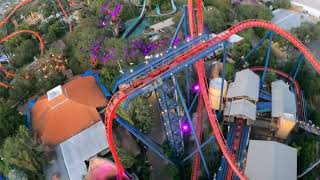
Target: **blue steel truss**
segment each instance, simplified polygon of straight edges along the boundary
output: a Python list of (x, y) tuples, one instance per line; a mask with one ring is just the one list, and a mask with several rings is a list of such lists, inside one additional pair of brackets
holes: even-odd
[(170, 145), (178, 155), (183, 153), (184, 149), (183, 136), (181, 130), (181, 120), (183, 117), (179, 115), (179, 109), (176, 97), (174, 96), (175, 92), (174, 93), (175, 90), (174, 85), (167, 81), (162, 84), (163, 85), (156, 89), (157, 94), (159, 95), (158, 100), (159, 107), (161, 111), (161, 117), (166, 135), (170, 143)]

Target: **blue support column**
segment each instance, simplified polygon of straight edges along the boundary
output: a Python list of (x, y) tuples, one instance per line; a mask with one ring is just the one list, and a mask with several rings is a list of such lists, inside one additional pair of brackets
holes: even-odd
[(123, 119), (119, 116), (117, 116), (116, 119), (117, 122), (124, 127), (138, 139), (142, 142), (155, 153), (161, 157), (163, 159), (167, 161), (173, 165), (175, 165), (175, 163), (171, 160), (162, 152), (161, 147), (157, 144), (150, 138), (148, 137), (133, 126), (125, 120)]
[(302, 90), (301, 93), (302, 105), (303, 111), (303, 115), (304, 119), (303, 120), (307, 122), (308, 121), (308, 117), (306, 104), (305, 100), (304, 93)]
[(192, 109), (194, 105), (198, 98), (200, 92), (198, 91), (193, 100), (190, 106), (189, 107), (188, 111), (190, 112)]
[(243, 60), (241, 60), (237, 66), (238, 69), (252, 54), (262, 45), (266, 38), (270, 36), (271, 31), (268, 31), (264, 36), (252, 50), (245, 56)]
[(186, 69), (186, 78), (187, 92), (187, 104), (189, 107), (190, 103), (190, 89), (191, 91), (190, 87), (190, 83), (189, 78), (190, 78), (190, 74), (189, 65)]
[(267, 69), (269, 65), (270, 56), (272, 45), (273, 32), (271, 31), (270, 30), (269, 38), (269, 42), (266, 58), (266, 60), (263, 73), (260, 84), (260, 88), (261, 90), (264, 84), (265, 77), (267, 72)]
[[(219, 170), (217, 173), (217, 178), (215, 179), (219, 180), (223, 180), (225, 177), (228, 167), (228, 163), (224, 156), (222, 156), (221, 163)], [(235, 127), (236, 129), (235, 123), (230, 123), (228, 132), (227, 137), (227, 145), (230, 149), (231, 148), (233, 139), (235, 132)]]
[(225, 41), (224, 44), (223, 60), (222, 75), (221, 73), (222, 79), (222, 81), (220, 93), (220, 101), (219, 106), (218, 119), (221, 121), (222, 120), (221, 115), (222, 111), (223, 95), (224, 84), (225, 74), (225, 65), (227, 57), (227, 53), (228, 43), (229, 42)]
[(180, 98), (180, 101), (184, 109), (187, 120), (190, 126), (191, 131), (195, 139), (196, 145), (200, 155), (204, 169), (206, 173), (209, 178), (211, 177), (205, 160), (201, 147), (201, 146), (197, 138), (196, 133), (196, 132), (193, 126), (191, 117), (189, 113), (188, 109), (183, 96), (180, 88), (178, 83), (176, 83), (176, 87), (178, 94)]
[(180, 30), (184, 21), (185, 21), (186, 18), (187, 20), (186, 16), (185, 11), (184, 13), (180, 20), (178, 24), (178, 26), (170, 43), (169, 48), (170, 50), (173, 46), (174, 42), (175, 41)]
[(302, 54), (300, 54), (296, 62), (295, 66), (290, 73), (290, 75), (294, 78), (292, 79), (296, 79), (297, 76), (300, 70), (301, 66), (304, 61), (304, 55)]
[[(216, 137), (212, 136), (206, 140), (201, 146), (201, 149), (211, 142), (211, 140), (214, 144), (215, 142), (215, 138)], [(197, 152), (198, 152), (198, 149), (197, 149), (192, 152), (186, 157), (180, 162), (183, 163), (187, 161), (189, 159)]]
[(28, 107), (27, 118), (27, 126), (30, 131), (32, 130), (31, 125), (31, 113), (32, 109), (36, 102), (36, 101), (37, 100), (33, 99), (31, 100), (27, 103)]

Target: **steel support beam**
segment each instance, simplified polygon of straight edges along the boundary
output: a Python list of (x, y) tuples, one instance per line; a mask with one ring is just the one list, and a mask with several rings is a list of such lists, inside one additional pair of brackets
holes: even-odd
[(304, 55), (302, 54), (300, 54), (296, 62), (295, 66), (290, 73), (290, 74), (293, 78), (293, 80), (295, 80), (299, 72), (303, 62), (304, 62)]
[(180, 30), (184, 21), (185, 21), (186, 17), (185, 11), (184, 13), (180, 20), (178, 24), (178, 26), (171, 41), (168, 49), (172, 49), (173, 45), (174, 45), (174, 41), (175, 41)]
[(155, 153), (160, 156), (160, 157), (168, 162), (173, 165), (175, 165), (175, 163), (170, 159), (162, 152), (161, 147), (150, 138), (141, 132), (125, 120), (119, 116), (117, 116), (116, 119), (117, 122), (124, 127), (132, 134), (138, 139), (142, 142), (150, 149)]
[(223, 57), (223, 64), (221, 76), (222, 76), (222, 80), (220, 92), (220, 99), (219, 108), (218, 117), (219, 121), (222, 121), (222, 117), (221, 116), (222, 111), (223, 95), (224, 84), (225, 76), (225, 65), (227, 57), (227, 53), (228, 43), (226, 40), (223, 45), (224, 46)]
[(178, 83), (176, 83), (176, 87), (178, 94), (180, 98), (180, 101), (184, 109), (187, 120), (190, 126), (191, 131), (195, 139), (196, 145), (200, 155), (205, 172), (209, 178), (211, 176), (208, 169), (205, 158), (204, 157), (201, 147), (201, 146), (197, 138), (195, 129), (194, 129), (191, 117), (190, 115), (186, 104), (182, 93)]
[[(203, 148), (212, 141), (213, 141), (214, 144), (215, 142), (215, 138), (216, 137), (212, 136), (209, 138), (202, 144), (201, 143), (201, 147), (200, 145), (201, 149)], [(187, 161), (189, 159), (197, 152), (198, 152), (198, 149), (196, 149), (192, 152), (180, 162), (183, 163)]]
[(270, 30), (269, 37), (269, 41), (267, 53), (266, 58), (266, 60), (263, 73), (260, 84), (260, 88), (261, 90), (264, 84), (265, 78), (269, 64), (270, 57), (272, 45), (273, 32), (271, 31)]
[(246, 62), (248, 58), (262, 45), (266, 38), (268, 38), (270, 36), (270, 32), (272, 31), (268, 31), (264, 36), (252, 50), (250, 50), (250, 52), (242, 59), (244, 60), (241, 60), (237, 66), (238, 69), (243, 63), (245, 63), (245, 60)]
[(320, 159), (318, 160), (314, 163), (302, 173), (297, 176), (298, 179), (302, 178), (302, 177), (312, 170), (314, 168), (320, 164)]

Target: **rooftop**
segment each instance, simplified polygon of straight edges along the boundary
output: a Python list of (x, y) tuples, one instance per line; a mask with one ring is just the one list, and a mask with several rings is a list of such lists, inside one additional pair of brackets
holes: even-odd
[(236, 75), (234, 83), (230, 83), (230, 86), (228, 90), (227, 97), (228, 98), (246, 97), (247, 98), (250, 100), (254, 101), (258, 101), (259, 95), (259, 80), (260, 82), (259, 76), (255, 74), (255, 73), (248, 69), (246, 69), (236, 73)]
[(311, 22), (309, 18), (309, 15), (307, 14), (302, 13), (289, 10), (285, 9), (277, 9), (272, 12), (273, 16), (271, 22), (277, 25), (286, 30), (289, 30), (293, 28), (300, 27), (303, 22)]
[(79, 180), (87, 173), (87, 169), (85, 161), (96, 155), (97, 153), (101, 152), (109, 147), (106, 140), (105, 135), (105, 130), (104, 125), (101, 120), (99, 122), (81, 132), (67, 140), (56, 146), (55, 149), (57, 153), (57, 158), (52, 165), (47, 168), (47, 172), (46, 175), (49, 180), (51, 176), (58, 172), (61, 179)]
[(246, 176), (250, 179), (269, 180), (297, 180), (297, 150), (284, 144), (273, 141), (250, 140), (247, 158), (247, 165), (245, 171)]
[(296, 118), (296, 107), (295, 94), (289, 90), (289, 85), (284, 82), (285, 81), (280, 80), (272, 82), (271, 86), (272, 98), (272, 117), (276, 117), (278, 118), (282, 117), (286, 119), (290, 119), (295, 120)]
[(227, 102), (226, 105), (225, 111), (224, 112), (224, 116), (241, 117), (245, 119), (252, 120), (256, 120), (256, 105), (249, 101), (244, 99), (239, 99), (241, 100), (236, 100), (231, 102)]
[(64, 85), (56, 87), (55, 89), (48, 92), (48, 95), (45, 95), (39, 98), (34, 105), (31, 111), (31, 125), (32, 129), (41, 139), (44, 144), (51, 145), (56, 145), (66, 140), (85, 129), (97, 123), (100, 119), (100, 115), (96, 108), (106, 106), (107, 104), (107, 100), (97, 84), (94, 76), (78, 76)]

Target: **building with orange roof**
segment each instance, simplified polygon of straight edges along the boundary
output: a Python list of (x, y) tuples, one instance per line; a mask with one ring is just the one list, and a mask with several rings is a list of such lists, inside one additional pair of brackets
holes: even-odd
[(77, 76), (63, 86), (59, 86), (51, 90), (45, 95), (39, 98), (35, 103), (31, 111), (31, 125), (32, 131), (38, 135), (44, 144), (49, 145), (56, 145), (66, 140), (85, 129), (95, 124), (101, 119), (97, 108), (106, 106), (108, 101), (106, 97), (100, 89), (96, 82), (95, 76)]
[(28, 106), (29, 110), (28, 115), (28, 126), (41, 140), (43, 144), (53, 147), (56, 155), (54, 161), (47, 165), (45, 172), (47, 179), (51, 179), (55, 174), (59, 174), (61, 179), (66, 179), (77, 180), (87, 173), (87, 168), (85, 162), (92, 157), (102, 152), (108, 152), (108, 146), (105, 134), (105, 129), (99, 111), (107, 105), (110, 94), (100, 82), (98, 75), (91, 71), (88, 71), (82, 75), (77, 76), (62, 86), (58, 86), (47, 92), (47, 94), (34, 101), (29, 102)]

